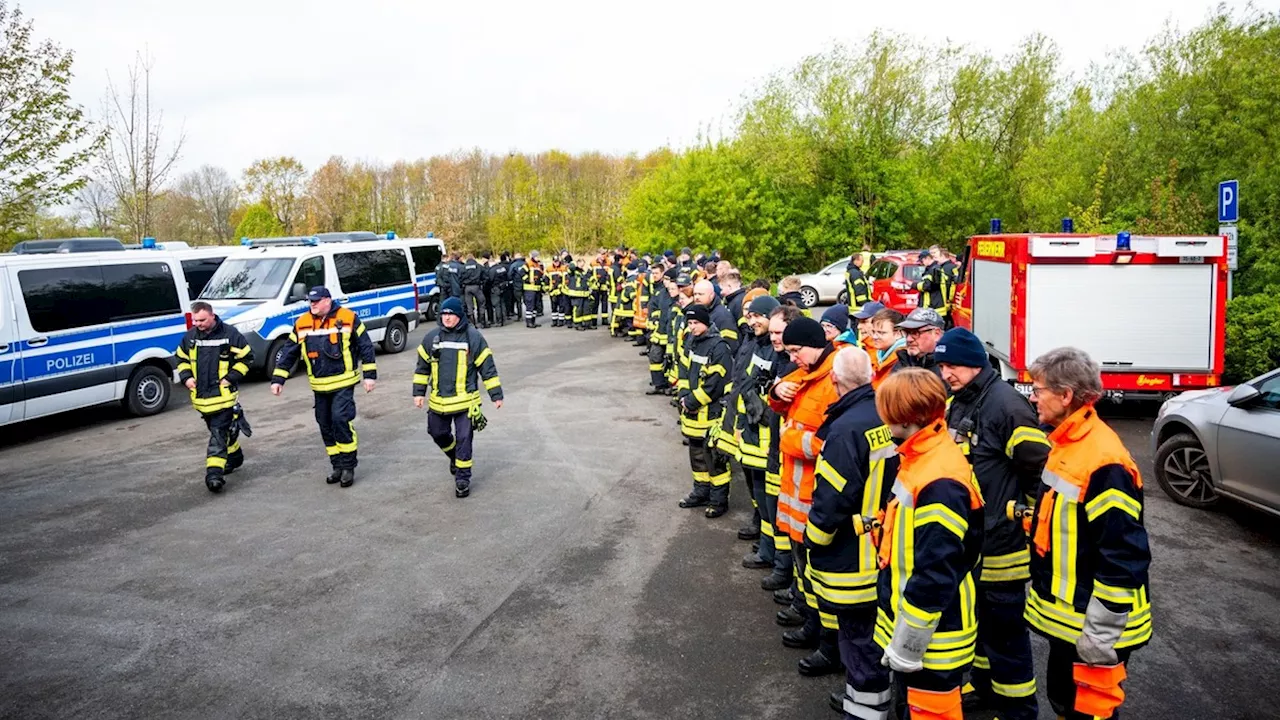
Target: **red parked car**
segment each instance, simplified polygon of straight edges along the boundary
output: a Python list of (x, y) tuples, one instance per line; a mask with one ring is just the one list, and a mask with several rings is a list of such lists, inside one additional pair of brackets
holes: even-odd
[(892, 251), (883, 255), (873, 262), (867, 274), (872, 283), (872, 300), (879, 301), (887, 307), (906, 314), (917, 307), (920, 293), (914, 288), (923, 274), (923, 268), (918, 259), (919, 251)]

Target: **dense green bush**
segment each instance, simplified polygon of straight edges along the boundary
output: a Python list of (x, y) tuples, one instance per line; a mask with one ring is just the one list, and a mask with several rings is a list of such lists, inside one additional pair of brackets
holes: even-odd
[(1249, 379), (1280, 366), (1280, 295), (1280, 287), (1273, 286), (1262, 293), (1235, 298), (1228, 305), (1227, 319), (1226, 366), (1225, 370), (1226, 382), (1235, 384)]

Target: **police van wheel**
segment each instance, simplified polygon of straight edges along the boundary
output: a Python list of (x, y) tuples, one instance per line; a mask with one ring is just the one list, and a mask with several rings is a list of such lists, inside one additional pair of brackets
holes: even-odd
[(288, 339), (283, 337), (278, 339), (269, 346), (264, 367), (265, 377), (269, 380), (274, 377), (274, 374), (277, 367), (277, 360)]
[(383, 350), (388, 353), (393, 354), (403, 352), (407, 347), (408, 343), (407, 334), (408, 334), (407, 325), (401, 319), (393, 319), (388, 322), (382, 344)]
[(126, 409), (133, 415), (142, 417), (157, 414), (167, 407), (170, 398), (172, 379), (157, 367), (145, 366), (137, 369), (129, 379), (123, 401)]

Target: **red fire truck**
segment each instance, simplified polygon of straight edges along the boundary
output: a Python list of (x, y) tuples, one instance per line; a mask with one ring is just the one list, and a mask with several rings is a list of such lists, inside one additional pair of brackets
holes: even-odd
[(994, 365), (1024, 394), (1030, 395), (1031, 379), (1026, 369), (1044, 352), (1063, 345), (1081, 348), (1102, 365), (1103, 385), (1110, 400), (1157, 398), (1188, 390), (1218, 386), (1223, 371), (1227, 290), (1225, 239), (1220, 236), (1142, 236), (1120, 233), (1114, 236), (1075, 234), (997, 234), (972, 237), (965, 251), (964, 274), (957, 288), (953, 308), (955, 323), (974, 332), (986, 344)]

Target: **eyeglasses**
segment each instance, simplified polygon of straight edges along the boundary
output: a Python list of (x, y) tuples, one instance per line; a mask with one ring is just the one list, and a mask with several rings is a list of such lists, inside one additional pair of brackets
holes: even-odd
[(1050, 393), (1061, 394), (1061, 390), (1057, 388), (1045, 386), (1037, 386), (1033, 384), (1031, 391), (1031, 398), (1038, 398), (1043, 393)]
[(932, 326), (925, 326), (925, 327), (910, 329), (904, 329), (904, 334), (908, 337), (915, 337), (927, 332), (934, 331), (942, 332), (940, 329)]

